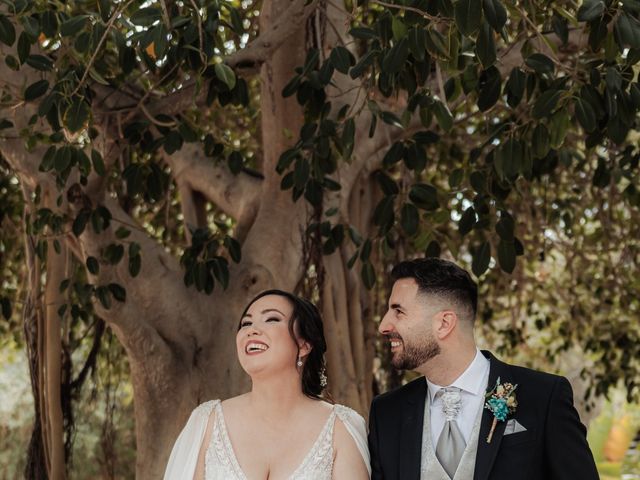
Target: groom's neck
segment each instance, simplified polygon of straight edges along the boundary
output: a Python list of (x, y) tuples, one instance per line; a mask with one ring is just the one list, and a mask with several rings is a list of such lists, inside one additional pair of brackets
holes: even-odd
[(474, 342), (464, 342), (454, 345), (456, 346), (441, 345), (441, 352), (437, 355), (416, 369), (420, 373), (426, 377), (431, 382), (440, 386), (450, 386), (456, 379), (460, 377), (473, 361), (477, 352), (477, 348)]

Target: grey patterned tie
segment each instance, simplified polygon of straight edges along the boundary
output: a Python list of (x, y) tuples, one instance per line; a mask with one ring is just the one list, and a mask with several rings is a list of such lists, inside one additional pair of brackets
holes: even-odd
[(461, 408), (461, 404), (460, 389), (452, 387), (448, 387), (438, 391), (437, 396), (441, 396), (443, 410), (446, 420), (443, 428), (438, 440), (436, 450), (436, 456), (444, 469), (452, 479), (455, 475), (458, 465), (466, 447), (466, 443), (463, 435), (459, 428), (455, 419)]

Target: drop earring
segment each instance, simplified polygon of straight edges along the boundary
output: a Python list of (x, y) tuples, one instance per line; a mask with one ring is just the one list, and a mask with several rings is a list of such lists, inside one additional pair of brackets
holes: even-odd
[(303, 363), (300, 357), (298, 357), (297, 364), (296, 362), (297, 367), (302, 367), (303, 365)]

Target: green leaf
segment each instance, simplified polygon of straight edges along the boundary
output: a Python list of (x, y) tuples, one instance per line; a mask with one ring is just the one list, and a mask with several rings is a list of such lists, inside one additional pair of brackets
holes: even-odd
[(549, 116), (554, 110), (564, 91), (550, 89), (542, 93), (535, 102), (532, 111), (533, 118), (540, 119)]
[(116, 230), (116, 237), (119, 239), (123, 239), (127, 238), (131, 235), (131, 231), (125, 227), (121, 226)]
[(563, 143), (570, 126), (570, 116), (566, 109), (560, 109), (552, 115), (549, 122), (550, 142), (552, 148), (559, 148)]
[(380, 186), (380, 187), (385, 195), (396, 195), (400, 193), (400, 189), (395, 181), (380, 169), (373, 175)]
[(87, 269), (91, 274), (96, 275), (98, 274), (100, 269), (98, 260), (94, 257), (93, 256), (89, 256), (86, 260), (86, 265)]
[(474, 274), (478, 277), (485, 273), (489, 266), (491, 258), (491, 247), (489, 242), (485, 242), (473, 253), (472, 266), (472, 270)]
[(345, 159), (349, 159), (353, 150), (354, 146), (355, 130), (355, 122), (353, 118), (349, 118), (345, 123), (342, 134), (341, 138), (344, 150), (343, 155)]
[(500, 0), (483, 0), (483, 8), (484, 14), (488, 22), (491, 26), (497, 33), (501, 32), (507, 20), (507, 12)]
[(95, 292), (95, 294), (97, 297), (101, 305), (106, 309), (110, 309), (111, 305), (111, 301), (109, 289), (106, 287), (98, 287)]
[(12, 315), (12, 307), (9, 298), (4, 297), (0, 297), (0, 304), (3, 317), (7, 320), (10, 320)]
[(37, 70), (42, 71), (50, 71), (53, 67), (53, 61), (47, 57), (40, 55), (29, 55), (26, 60), (26, 64)]
[(502, 86), (502, 82), (500, 72), (495, 66), (492, 66), (482, 73), (479, 85), (481, 85), (477, 103), (478, 108), (483, 112), (489, 110), (492, 106), (496, 104), (500, 96)]
[(23, 64), (30, 53), (31, 41), (29, 36), (26, 32), (22, 32), (19, 37), (17, 49), (19, 61)]
[(91, 154), (91, 158), (93, 167), (96, 173), (100, 176), (104, 176), (106, 173), (104, 162), (100, 153), (93, 149), (92, 148)]
[(432, 106), (434, 113), (439, 124), (442, 129), (446, 131), (450, 131), (453, 126), (453, 117), (448, 107), (444, 105), (441, 101), (435, 100)]
[(82, 234), (90, 218), (91, 212), (88, 208), (83, 208), (78, 214), (75, 219), (72, 226), (72, 230), (75, 236), (78, 237)]
[(427, 246), (425, 250), (425, 257), (428, 258), (439, 258), (441, 254), (441, 249), (440, 245), (437, 241), (433, 240), (431, 240)]
[(161, 10), (156, 7), (147, 7), (145, 8), (141, 8), (131, 15), (130, 20), (134, 25), (143, 26), (149, 26), (153, 25), (156, 21), (160, 20), (162, 16)]
[(223, 63), (217, 63), (214, 68), (215, 73), (218, 79), (226, 85), (229, 90), (233, 90), (236, 84), (236, 76), (233, 70), (227, 65)]
[(117, 265), (121, 261), (124, 256), (125, 251), (123, 245), (119, 244), (109, 244), (104, 251), (104, 258), (112, 265)]
[(526, 75), (519, 67), (513, 67), (506, 85), (507, 97), (507, 103), (514, 108), (518, 106), (523, 97), (526, 84)]
[(413, 204), (409, 203), (405, 203), (402, 208), (401, 213), (401, 218), (400, 222), (403, 229), (408, 236), (412, 236), (416, 234), (418, 228), (419, 222), (419, 213), (417, 208)]
[(618, 17), (614, 28), (618, 38), (621, 40), (624, 45), (628, 45), (634, 48), (640, 48), (640, 22), (634, 17), (623, 11)]
[(496, 60), (496, 46), (493, 31), (488, 23), (483, 23), (477, 38), (476, 45), (476, 53), (480, 61), (485, 69), (494, 64)]
[(431, 185), (420, 183), (413, 185), (409, 193), (409, 199), (419, 208), (426, 210), (438, 210), (439, 204), (436, 188)]
[(502, 240), (507, 241), (513, 241), (515, 233), (515, 223), (512, 216), (505, 212), (502, 212), (500, 220), (496, 224), (495, 228), (496, 232)]
[(375, 286), (376, 282), (376, 278), (375, 271), (372, 264), (368, 261), (363, 263), (361, 271), (361, 276), (364, 284), (367, 289), (370, 290)]
[(586, 0), (580, 7), (577, 13), (577, 17), (578, 21), (583, 22), (589, 22), (597, 19), (601, 17), (604, 12), (605, 8), (605, 3), (600, 0)]
[(89, 117), (89, 107), (82, 97), (75, 97), (70, 106), (64, 114), (64, 123), (71, 133), (79, 131), (84, 127)]
[(420, 62), (424, 61), (425, 55), (426, 33), (425, 28), (417, 27), (413, 27), (409, 32), (408, 39), (409, 45), (409, 49), (414, 58)]
[(460, 233), (464, 236), (468, 234), (473, 228), (476, 222), (476, 215), (474, 207), (470, 205), (463, 213), (459, 222), (458, 226)]
[(68, 146), (64, 146), (58, 150), (55, 156), (54, 169), (59, 173), (63, 172), (71, 166), (73, 158), (73, 152), (72, 148)]
[(515, 244), (513, 240), (509, 241), (501, 240), (498, 245), (497, 254), (499, 264), (502, 270), (507, 273), (511, 274), (515, 268), (516, 264), (516, 255)]
[(395, 220), (394, 206), (395, 200), (395, 195), (389, 195), (382, 198), (376, 207), (373, 214), (373, 220), (375, 225), (380, 226), (381, 231), (385, 231), (389, 229)]
[(382, 64), (382, 70), (388, 74), (394, 74), (400, 72), (407, 60), (409, 52), (408, 39), (404, 38), (393, 47), (385, 54)]
[(466, 36), (470, 36), (479, 29), (482, 19), (482, 3), (478, 0), (458, 0), (455, 6), (455, 21), (459, 31)]
[(6, 65), (12, 70), (14, 71), (18, 71), (20, 69), (20, 65), (18, 60), (17, 60), (15, 56), (11, 55), (6, 55), (5, 60)]
[(351, 66), (355, 65), (355, 58), (347, 48), (340, 46), (336, 46), (332, 51), (330, 55), (330, 61), (336, 70), (344, 74), (347, 74)]
[(374, 40), (378, 38), (378, 36), (374, 30), (370, 28), (366, 27), (353, 27), (348, 33), (355, 38), (366, 40)]
[(0, 14), (0, 41), (10, 47), (12, 46), (16, 38), (16, 34), (15, 29), (11, 21), (5, 16)]
[(60, 27), (60, 32), (62, 36), (75, 36), (84, 28), (89, 17), (88, 15), (78, 15), (80, 16), (73, 17), (62, 23)]
[(48, 9), (43, 13), (41, 22), (43, 34), (48, 38), (51, 38), (55, 36), (57, 32), (59, 22), (56, 13), (53, 9)]
[(447, 59), (449, 58), (449, 48), (446, 40), (442, 34), (438, 30), (434, 28), (427, 29), (427, 34), (425, 38), (426, 46), (427, 50), (436, 58)]
[(120, 302), (125, 302), (126, 300), (126, 291), (121, 285), (114, 283), (110, 283), (108, 286), (109, 290), (112, 294), (113, 298)]
[(239, 263), (241, 260), (241, 247), (238, 241), (230, 236), (226, 236), (224, 240), (224, 244), (228, 251), (232, 259), (235, 263)]
[(597, 125), (597, 121), (595, 113), (593, 109), (589, 103), (585, 101), (580, 98), (577, 98), (574, 103), (574, 111), (577, 119), (580, 124), (586, 132), (591, 132), (595, 129)]
[(244, 162), (244, 159), (241, 153), (237, 151), (230, 152), (228, 159), (228, 165), (231, 173), (235, 175), (239, 174), (242, 170)]
[(532, 138), (532, 148), (534, 157), (539, 159), (546, 157), (550, 150), (550, 137), (549, 132), (547, 128), (543, 123), (539, 123), (534, 130)]
[(38, 98), (46, 93), (49, 87), (49, 82), (46, 80), (40, 80), (35, 82), (26, 88), (24, 96), (25, 101), (30, 101), (34, 100)]
[(393, 126), (404, 129), (405, 128), (403, 124), (401, 119), (396, 115), (393, 113), (389, 111), (383, 111), (380, 115), (381, 119), (386, 123)]
[(360, 59), (356, 65), (350, 70), (349, 74), (352, 79), (357, 78), (362, 75), (368, 66), (373, 63), (374, 59), (380, 52), (377, 50), (370, 50), (362, 57)]
[(138, 254), (139, 255), (129, 256), (128, 265), (128, 270), (130, 275), (135, 278), (139, 273), (141, 269), (141, 256)]
[(552, 60), (547, 56), (543, 54), (539, 53), (534, 53), (526, 58), (525, 64), (531, 68), (537, 73), (542, 74), (553, 74), (555, 70), (555, 66)]
[(407, 27), (402, 19), (397, 16), (392, 16), (392, 26), (393, 38), (395, 41), (399, 41), (407, 36), (408, 31)]
[(396, 163), (402, 159), (405, 154), (405, 147), (403, 143), (397, 140), (391, 147), (384, 156), (383, 161), (383, 166), (388, 167)]

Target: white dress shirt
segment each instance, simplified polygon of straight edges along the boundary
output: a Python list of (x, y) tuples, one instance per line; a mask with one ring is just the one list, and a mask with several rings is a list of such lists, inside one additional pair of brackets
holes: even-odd
[(433, 446), (437, 445), (438, 439), (446, 421), (442, 406), (442, 396), (435, 396), (440, 389), (448, 387), (456, 387), (460, 389), (461, 401), (461, 409), (456, 421), (468, 445), (479, 410), (483, 407), (488, 382), (490, 363), (478, 349), (475, 358), (466, 370), (450, 385), (442, 386), (436, 385), (427, 379), (431, 422), (431, 431)]

